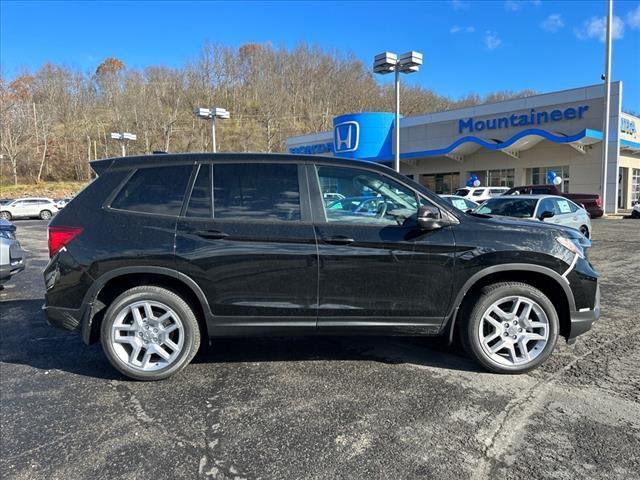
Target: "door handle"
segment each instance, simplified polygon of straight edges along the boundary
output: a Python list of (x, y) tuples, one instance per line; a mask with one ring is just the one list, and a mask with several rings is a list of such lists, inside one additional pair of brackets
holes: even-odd
[(203, 238), (212, 239), (223, 239), (229, 237), (229, 234), (216, 230), (197, 230), (192, 233)]
[(324, 242), (329, 244), (340, 245), (346, 245), (354, 243), (355, 239), (344, 236), (335, 236), (333, 237), (329, 237), (324, 239)]

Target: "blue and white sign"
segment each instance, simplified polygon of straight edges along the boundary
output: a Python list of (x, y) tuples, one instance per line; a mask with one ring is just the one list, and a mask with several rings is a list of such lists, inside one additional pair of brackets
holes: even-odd
[(351, 152), (357, 150), (359, 145), (360, 127), (359, 123), (356, 121), (350, 120), (352, 121), (346, 121), (334, 125), (334, 152), (340, 154), (340, 153)]
[(334, 118), (334, 155), (346, 158), (375, 160), (392, 156), (392, 135), (394, 119), (394, 114), (387, 112), (363, 112), (343, 115)]
[(621, 117), (620, 122), (620, 131), (623, 133), (635, 138), (637, 133), (637, 130), (635, 121), (631, 119), (625, 117)]
[(541, 125), (552, 122), (567, 120), (582, 119), (589, 106), (585, 105), (576, 107), (570, 107), (563, 109), (556, 109), (549, 111), (542, 111), (538, 112), (532, 108), (528, 114), (510, 114), (512, 115), (488, 119), (476, 120), (473, 118), (460, 119), (458, 122), (458, 133), (468, 133), (505, 128), (526, 127)]

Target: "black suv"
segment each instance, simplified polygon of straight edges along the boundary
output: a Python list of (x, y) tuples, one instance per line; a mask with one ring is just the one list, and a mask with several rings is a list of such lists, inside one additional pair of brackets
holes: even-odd
[[(517, 374), (537, 367), (550, 355), (560, 335), (570, 341), (590, 328), (599, 315), (598, 278), (584, 253), (590, 242), (577, 231), (552, 225), (460, 212), (420, 185), (386, 167), (362, 161), (306, 156), (250, 154), (172, 154), (108, 159), (91, 163), (98, 177), (52, 219), (49, 229), (50, 261), (44, 272), (46, 287), (45, 313), (51, 325), (79, 331), (87, 344), (100, 340), (109, 360), (121, 373), (140, 380), (164, 379), (185, 367), (195, 355), (202, 337), (297, 334), (363, 334), (443, 335), (449, 342), (457, 332), (469, 354), (490, 371)], [(375, 197), (376, 211), (333, 208), (339, 197)]]

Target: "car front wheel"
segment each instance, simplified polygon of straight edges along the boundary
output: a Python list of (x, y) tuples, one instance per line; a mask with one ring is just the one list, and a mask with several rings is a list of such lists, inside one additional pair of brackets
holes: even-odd
[(52, 215), (51, 211), (47, 210), (42, 210), (39, 215), (40, 219), (44, 220), (48, 220), (52, 218)]
[(506, 282), (489, 285), (482, 289), (462, 331), (463, 344), (468, 353), (487, 369), (497, 373), (521, 373), (529, 371), (537, 367), (549, 357), (555, 347), (559, 329), (559, 320), (553, 304), (541, 291), (527, 284), (518, 282)]
[(1, 211), (0, 214), (0, 218), (5, 220), (10, 221), (12, 218), (12, 216), (10, 212), (6, 211)]
[(105, 354), (113, 366), (123, 374), (133, 379), (149, 381), (164, 379), (183, 369), (194, 357), (200, 345), (200, 332), (197, 320), (192, 309), (182, 298), (172, 291), (157, 286), (139, 286), (126, 291), (116, 298), (107, 311), (101, 326), (101, 341)]

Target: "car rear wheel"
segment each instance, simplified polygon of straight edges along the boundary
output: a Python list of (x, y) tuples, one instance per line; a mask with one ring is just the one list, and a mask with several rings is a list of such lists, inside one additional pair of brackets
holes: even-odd
[(39, 218), (43, 220), (48, 220), (52, 218), (52, 214), (51, 211), (47, 210), (40, 211)]
[(152, 286), (139, 286), (126, 291), (114, 300), (106, 313), (101, 326), (101, 342), (106, 355), (113, 366), (126, 376), (138, 380), (152, 381), (166, 378), (183, 369), (194, 357), (200, 345), (200, 332), (198, 323), (192, 308), (174, 292), (160, 287)]
[(0, 218), (9, 221), (12, 219), (12, 216), (10, 212), (6, 211), (1, 211), (0, 214)]
[(553, 304), (541, 291), (527, 284), (518, 282), (505, 282), (487, 286), (482, 289), (462, 331), (463, 344), (468, 353), (488, 370), (498, 373), (522, 373), (534, 369), (547, 359), (555, 347), (559, 329), (559, 320)]

